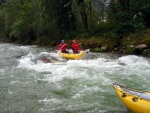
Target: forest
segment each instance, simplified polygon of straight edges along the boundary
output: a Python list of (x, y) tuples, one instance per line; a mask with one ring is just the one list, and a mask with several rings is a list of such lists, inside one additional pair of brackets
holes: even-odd
[[(142, 40), (145, 45), (150, 43), (149, 35), (150, 36), (149, 30), (150, 24), (150, 4), (149, 0), (0, 0), (0, 40), (4, 42), (18, 43), (25, 44), (35, 44), (45, 46), (55, 46), (59, 43), (61, 39), (63, 39), (69, 42), (70, 40), (75, 39), (80, 40), (84, 47), (88, 46), (95, 49), (92, 50), (99, 51), (100, 46), (101, 47), (104, 45), (109, 45), (109, 50), (111, 50), (111, 46), (113, 47), (113, 51), (116, 46), (122, 45), (121, 40), (125, 37), (127, 40), (129, 34), (134, 37), (133, 41), (129, 41), (132, 45), (136, 44), (135, 40), (139, 40), (139, 37), (147, 37)], [(148, 32), (149, 36), (142, 36)], [(126, 40), (122, 43), (128, 43)]]

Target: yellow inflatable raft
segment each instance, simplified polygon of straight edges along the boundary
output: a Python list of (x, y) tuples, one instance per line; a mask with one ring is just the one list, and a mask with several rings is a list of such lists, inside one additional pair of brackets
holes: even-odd
[(117, 94), (120, 99), (128, 109), (132, 111), (134, 113), (150, 113), (150, 92), (141, 91), (129, 88), (130, 87), (125, 86), (117, 85), (119, 84), (114, 84), (113, 86)]
[(62, 58), (69, 59), (82, 59), (86, 58), (89, 54), (90, 50), (89, 52), (89, 49), (88, 49), (84, 51), (80, 51), (80, 52), (76, 54), (72, 53), (63, 53), (60, 51), (59, 51), (56, 53), (62, 57)]

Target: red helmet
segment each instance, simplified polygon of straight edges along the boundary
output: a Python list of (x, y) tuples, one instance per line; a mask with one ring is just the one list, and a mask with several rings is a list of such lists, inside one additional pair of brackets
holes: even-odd
[(76, 40), (72, 40), (72, 43), (76, 43)]

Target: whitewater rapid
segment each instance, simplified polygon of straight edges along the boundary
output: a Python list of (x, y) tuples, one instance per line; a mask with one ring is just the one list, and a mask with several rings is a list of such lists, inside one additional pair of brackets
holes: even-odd
[[(100, 53), (95, 53), (91, 52), (89, 57), (83, 60), (69, 60), (63, 59), (56, 53), (55, 48), (44, 48), (33, 45), (34, 46), (26, 46), (9, 44), (0, 44), (0, 85), (1, 89), (0, 94), (0, 113), (9, 112), (14, 113), (19, 112), (24, 113), (28, 112), (33, 113), (63, 113), (67, 112), (82, 113), (127, 113), (128, 111), (118, 98), (113, 88), (113, 83), (116, 83), (129, 86), (136, 89), (145, 90), (150, 90), (149, 86), (150, 84), (150, 59), (145, 57), (132, 55), (123, 55)], [(64, 62), (48, 63), (44, 63), (39, 60), (43, 56), (51, 59)]]

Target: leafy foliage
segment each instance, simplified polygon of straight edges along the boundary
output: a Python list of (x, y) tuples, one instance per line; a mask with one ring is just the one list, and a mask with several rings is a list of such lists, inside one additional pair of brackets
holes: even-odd
[(111, 38), (117, 40), (122, 36), (127, 34), (131, 32), (138, 32), (145, 28), (150, 26), (150, 21), (149, 17), (150, 13), (150, 4), (148, 0), (110, 0), (112, 1), (106, 0), (3, 0), (0, 5), (0, 37), (13, 42), (17, 42), (21, 43), (30, 44), (36, 42), (39, 44), (45, 45), (50, 44), (46, 42), (48, 41), (53, 43), (57, 42), (61, 39), (65, 39), (69, 40), (75, 37), (79, 37), (88, 38), (94, 36), (99, 36), (105, 38)]
[[(125, 1), (121, 0), (117, 0), (117, 4), (115, 1), (116, 0), (112, 0), (109, 8), (108, 9), (108, 21), (111, 25), (112, 30), (116, 32), (114, 33), (120, 34), (124, 34), (132, 32), (137, 32), (145, 28), (146, 27), (145, 24), (146, 26), (144, 19), (145, 21), (144, 15), (143, 17), (144, 13), (145, 12), (143, 12), (141, 7), (143, 7), (147, 6), (146, 1), (148, 0), (135, 0), (137, 1), (133, 0), (129, 0)], [(149, 2), (148, 4), (150, 4)]]

